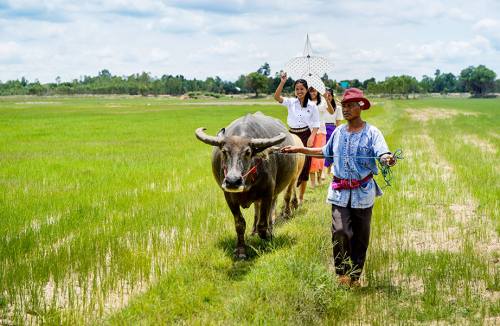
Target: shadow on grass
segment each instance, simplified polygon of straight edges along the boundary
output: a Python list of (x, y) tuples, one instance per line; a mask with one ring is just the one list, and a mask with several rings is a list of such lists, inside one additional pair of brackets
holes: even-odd
[(228, 277), (232, 280), (239, 281), (243, 279), (245, 275), (249, 273), (256, 260), (263, 256), (277, 251), (292, 247), (296, 242), (295, 237), (289, 234), (283, 234), (275, 235), (272, 241), (266, 242), (262, 241), (258, 236), (254, 236), (247, 234), (245, 237), (245, 242), (247, 250), (247, 259), (243, 260), (236, 257), (233, 252), (236, 245), (236, 234), (232, 235), (228, 235), (222, 236), (216, 244), (216, 247), (223, 250), (227, 256), (233, 260), (233, 264), (231, 268), (227, 270)]

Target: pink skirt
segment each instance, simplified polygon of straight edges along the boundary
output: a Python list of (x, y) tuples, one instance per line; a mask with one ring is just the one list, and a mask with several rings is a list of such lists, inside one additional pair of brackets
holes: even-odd
[[(323, 170), (325, 159), (322, 159), (312, 158), (311, 163), (310, 173), (317, 172), (320, 170)], [(316, 148), (320, 148), (326, 145), (326, 134), (316, 134), (313, 147)]]

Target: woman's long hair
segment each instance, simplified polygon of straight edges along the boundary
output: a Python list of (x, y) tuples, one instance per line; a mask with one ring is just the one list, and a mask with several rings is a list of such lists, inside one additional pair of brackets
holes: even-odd
[(334, 110), (336, 109), (336, 105), (335, 101), (334, 94), (333, 90), (329, 88), (325, 89), (328, 91), (326, 92), (329, 92), (332, 96), (331, 104)]
[(295, 86), (299, 83), (303, 85), (305, 87), (306, 91), (305, 100), (304, 98), (303, 106), (304, 108), (307, 107), (308, 102), (311, 98), (311, 97), (308, 91), (308, 85), (306, 80), (302, 79), (295, 80), (294, 87), (295, 90)]
[[(315, 87), (310, 87), (310, 89), (312, 89), (316, 90), (317, 94), (316, 101), (316, 105), (318, 105), (318, 107), (321, 103), (321, 94), (315, 89), (313, 88)], [(312, 101), (312, 96), (311, 99)]]

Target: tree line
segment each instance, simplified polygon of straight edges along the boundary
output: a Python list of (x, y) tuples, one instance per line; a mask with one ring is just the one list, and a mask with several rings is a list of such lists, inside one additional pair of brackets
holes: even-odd
[[(208, 94), (222, 94), (255, 93), (258, 98), (259, 93), (272, 94), (277, 88), (280, 83), (280, 77), (283, 71), (278, 71), (272, 77), (270, 65), (266, 63), (257, 70), (247, 75), (240, 75), (235, 82), (224, 81), (219, 77), (209, 77), (204, 80), (187, 79), (182, 75), (173, 76), (165, 74), (159, 78), (145, 72), (124, 76), (113, 75), (106, 69), (98, 72), (97, 76), (82, 76), (69, 82), (62, 82), (60, 77), (55, 78), (55, 83), (41, 84), (37, 79), (30, 83), (25, 77), (15, 80), (10, 80), (4, 83), (0, 80), (0, 95), (42, 95), (102, 94), (155, 95), (179, 95), (194, 92), (208, 92)], [(399, 95), (407, 98), (412, 94), (440, 93), (445, 94), (458, 92), (463, 93), (469, 93), (477, 97), (483, 97), (489, 92), (500, 92), (500, 80), (496, 78), (496, 73), (482, 65), (476, 67), (470, 66), (465, 69), (457, 76), (451, 73), (443, 73), (438, 69), (433, 76), (424, 75), (419, 82), (415, 77), (405, 75), (388, 77), (381, 81), (377, 81), (373, 78), (362, 81), (356, 79), (339, 81), (330, 79), (326, 73), (321, 77), (326, 86), (341, 94), (344, 90), (341, 83), (346, 82), (349, 88), (359, 88), (369, 94), (391, 96)], [(292, 93), (295, 80), (288, 76), (283, 91), (287, 93)]]

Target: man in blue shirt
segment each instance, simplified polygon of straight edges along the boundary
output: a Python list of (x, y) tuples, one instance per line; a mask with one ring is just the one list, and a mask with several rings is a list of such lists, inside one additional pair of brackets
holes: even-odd
[(336, 128), (327, 144), (322, 148), (305, 148), (290, 146), (284, 147), (280, 152), (287, 153), (301, 153), (326, 159), (333, 164), (333, 170), (334, 178), (328, 190), (327, 202), (332, 204), (332, 235), (334, 260), (339, 283), (355, 286), (359, 286), (359, 278), (363, 268), (369, 243), (370, 229), (373, 206), (376, 198), (384, 194), (372, 176), (379, 173), (375, 158), (383, 164), (393, 165), (395, 160), (388, 147), (382, 134), (376, 127), (372, 126), (361, 119), (361, 112), (370, 108), (370, 102), (363, 97), (362, 91), (355, 89), (347, 89), (342, 100), (342, 111), (344, 118), (348, 123)]

